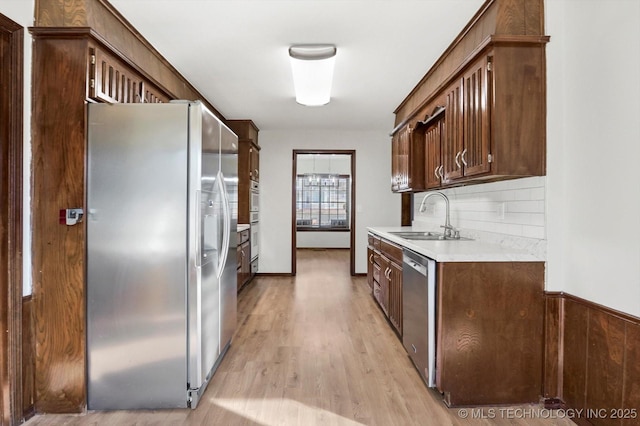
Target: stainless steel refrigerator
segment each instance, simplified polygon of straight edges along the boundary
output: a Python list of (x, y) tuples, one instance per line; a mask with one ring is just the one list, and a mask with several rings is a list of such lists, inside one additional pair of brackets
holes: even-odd
[(236, 326), (237, 268), (236, 246), (237, 212), (237, 136), (199, 102), (176, 101), (166, 104), (88, 104), (87, 245), (87, 372), (88, 409), (93, 410), (195, 407), (230, 344)]

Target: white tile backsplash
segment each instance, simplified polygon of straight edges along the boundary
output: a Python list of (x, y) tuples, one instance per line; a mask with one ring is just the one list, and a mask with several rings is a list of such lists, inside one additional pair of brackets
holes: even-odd
[[(513, 246), (528, 247), (537, 252), (546, 251), (545, 202), (545, 188), (546, 180), (543, 176), (509, 180), (440, 190), (450, 199), (450, 208), (451, 224), (460, 231), (462, 236), (492, 241)], [(427, 192), (414, 194), (414, 217), (413, 226), (423, 229), (440, 230), (445, 220), (445, 203), (441, 197), (431, 197), (427, 202), (424, 214), (419, 212), (420, 205)]]

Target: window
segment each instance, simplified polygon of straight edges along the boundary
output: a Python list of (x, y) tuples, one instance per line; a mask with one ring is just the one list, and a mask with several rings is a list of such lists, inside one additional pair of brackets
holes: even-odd
[(350, 175), (315, 174), (296, 175), (296, 224), (298, 230), (349, 230), (350, 224)]

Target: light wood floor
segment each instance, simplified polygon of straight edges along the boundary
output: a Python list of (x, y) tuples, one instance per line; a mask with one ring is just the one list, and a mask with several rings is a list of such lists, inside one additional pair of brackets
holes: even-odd
[[(298, 255), (298, 273), (296, 277), (259, 277), (240, 293), (238, 328), (231, 347), (196, 409), (140, 411), (94, 412), (77, 415), (39, 415), (28, 421), (27, 425), (337, 425), (573, 425), (570, 421), (562, 419), (536, 419), (541, 406), (496, 407), (462, 411), (445, 407), (437, 393), (426, 388), (407, 356), (402, 345), (371, 298), (365, 277), (349, 277), (349, 254), (347, 250), (299, 250)], [(472, 419), (474, 414), (485, 419)]]

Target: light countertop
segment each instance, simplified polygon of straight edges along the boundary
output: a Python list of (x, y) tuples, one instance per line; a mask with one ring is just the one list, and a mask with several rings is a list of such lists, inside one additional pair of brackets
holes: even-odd
[(421, 230), (410, 227), (368, 227), (369, 231), (387, 240), (440, 262), (528, 262), (545, 261), (545, 259), (530, 251), (522, 248), (513, 248), (494, 243), (478, 240), (438, 240), (434, 241), (428, 240), (408, 240), (389, 233), (392, 232)]
[(250, 229), (250, 225), (248, 224), (238, 224), (237, 227), (237, 232), (241, 232)]

